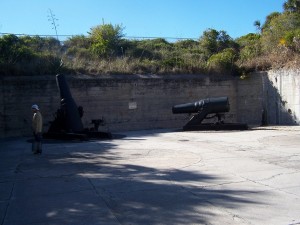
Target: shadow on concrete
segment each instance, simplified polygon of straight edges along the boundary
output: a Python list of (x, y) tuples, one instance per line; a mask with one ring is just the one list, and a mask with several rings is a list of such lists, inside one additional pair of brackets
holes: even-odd
[(279, 74), (273, 81), (264, 74), (263, 81), (263, 97), (262, 101), (263, 106), (262, 119), (262, 125), (297, 125), (297, 119), (296, 114), (291, 107), (293, 107), (294, 102), (290, 102), (289, 103), (290, 99), (285, 99), (283, 98), (284, 84), (283, 80), (284, 74)]
[[(72, 139), (63, 139), (47, 138), (43, 138), (42, 143), (45, 144), (51, 144), (68, 143), (86, 143), (97, 142), (105, 140), (109, 140), (110, 139), (100, 138), (91, 138), (87, 140), (82, 140), (74, 138)], [(120, 134), (114, 133), (116, 134), (112, 134), (112, 139), (121, 139), (126, 138), (126, 135)], [(26, 140), (28, 143), (33, 143), (34, 139), (32, 138), (30, 138)]]
[[(227, 210), (245, 206), (249, 204), (261, 204), (255, 200), (257, 195), (262, 194), (255, 191), (222, 188), (217, 182), (225, 178), (200, 172), (195, 172), (182, 169), (159, 169), (148, 166), (143, 166), (142, 162), (147, 160), (148, 156), (143, 153), (124, 156), (120, 151), (128, 151), (120, 146), (115, 145), (113, 141), (106, 142), (74, 143), (58, 143), (45, 146), (44, 154), (40, 156), (34, 156), (24, 151), (10, 178), (4, 179), (2, 174), (0, 179), (1, 185), (5, 183), (13, 186), (11, 193), (1, 199), (2, 202), (7, 202), (7, 209), (3, 216), (2, 225), (15, 224), (79, 224), (83, 221), (87, 224), (206, 224), (212, 222), (216, 223), (216, 215), (226, 214)], [(35, 214), (30, 214), (34, 208)], [(133, 139), (139, 139), (135, 135)], [(211, 208), (219, 208), (215, 211)], [(1, 161), (5, 160), (5, 156)]]

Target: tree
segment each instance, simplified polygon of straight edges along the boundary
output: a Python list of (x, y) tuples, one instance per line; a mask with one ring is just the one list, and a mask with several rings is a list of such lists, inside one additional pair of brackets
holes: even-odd
[(5, 35), (1, 37), (0, 38), (0, 63), (13, 64), (17, 63), (19, 61), (29, 59), (33, 56), (33, 51), (28, 46), (24, 45), (24, 43), (21, 39), (14, 35)]
[(253, 59), (257, 57), (261, 54), (261, 46), (260, 41), (261, 35), (259, 34), (250, 33), (237, 39), (236, 41), (239, 45), (240, 54), (239, 55), (239, 60), (242, 64), (243, 63), (249, 60)]
[(174, 45), (179, 48), (184, 49), (190, 49), (194, 48), (198, 46), (198, 42), (190, 39), (186, 40), (182, 40), (175, 42), (175, 44)]
[(170, 50), (172, 46), (172, 45), (163, 38), (154, 38), (156, 39), (151, 39), (139, 41), (139, 47), (149, 50), (154, 51), (159, 51), (163, 49), (167, 49)]
[(90, 44), (90, 39), (85, 37), (84, 35), (78, 35), (74, 36), (65, 41), (64, 44), (66, 46), (69, 48), (74, 47), (80, 48), (84, 48), (88, 49), (90, 47), (91, 43)]
[(284, 43), (284, 45), (289, 48), (295, 52), (300, 52), (300, 28), (298, 29), (297, 29), (290, 31), (286, 33), (284, 39), (283, 37)]
[(265, 23), (261, 26), (261, 31), (264, 32), (264, 30), (269, 28), (272, 20), (273, 20), (281, 15), (282, 14), (278, 12), (274, 12), (270, 14), (266, 17), (266, 19)]
[(255, 26), (257, 31), (260, 32), (261, 32), (261, 28), (262, 30), (261, 26), (261, 22), (258, 20), (257, 19), (254, 23), (254, 27)]
[(300, 14), (296, 13), (284, 13), (274, 17), (272, 17), (262, 34), (262, 42), (265, 52), (268, 53), (278, 49), (278, 46), (284, 45), (284, 47), (287, 40), (285, 38), (287, 34), (291, 34), (291, 32), (297, 29), (299, 29), (300, 25)]
[(300, 13), (300, 0), (287, 0), (283, 5), (284, 10), (288, 12), (295, 12)]
[(199, 42), (202, 49), (204, 53), (207, 57), (208, 58), (212, 55), (221, 51), (227, 48), (234, 47), (234, 43), (232, 39), (226, 32), (227, 31), (220, 30), (222, 31), (218, 31), (214, 29), (209, 29), (205, 31), (204, 31), (203, 35), (200, 38)]
[(90, 59), (95, 57), (95, 55), (90, 51), (91, 45), (91, 39), (82, 35), (77, 35), (70, 38), (64, 42), (64, 47), (66, 50), (66, 55), (70, 57), (73, 57), (82, 58), (86, 60), (90, 60)]
[(234, 68), (234, 62), (236, 59), (236, 54), (234, 49), (230, 48), (227, 48), (222, 51), (212, 55), (208, 60), (207, 63), (208, 68), (210, 72), (221, 73), (232, 74), (233, 76)]
[(96, 55), (101, 56), (107, 57), (110, 56), (115, 55), (118, 50), (120, 39), (124, 36), (122, 32), (123, 32), (123, 28), (121, 25), (117, 25), (113, 26), (112, 24), (104, 24), (91, 28), (90, 36), (92, 44), (91, 46), (92, 50)]

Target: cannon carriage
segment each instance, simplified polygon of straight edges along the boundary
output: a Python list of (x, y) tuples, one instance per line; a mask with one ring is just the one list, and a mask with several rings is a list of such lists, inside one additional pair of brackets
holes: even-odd
[[(209, 98), (190, 103), (186, 103), (173, 106), (172, 109), (173, 114), (183, 114), (185, 113), (189, 114), (193, 114), (190, 120), (183, 126), (183, 130), (187, 131), (188, 130), (244, 130), (248, 129), (247, 124), (239, 123), (225, 123), (225, 113), (230, 111), (230, 106), (228, 97), (216, 97), (214, 98)], [(201, 123), (205, 120), (214, 118), (214, 116), (218, 120), (214, 123)]]
[(100, 138), (98, 139), (107, 138), (111, 138), (112, 136), (110, 132), (98, 131), (99, 126), (104, 124), (104, 118), (91, 120), (91, 122), (94, 126), (90, 128), (84, 128), (82, 122), (81, 118), (83, 117), (84, 111), (82, 106), (78, 106), (73, 98), (66, 79), (63, 74), (56, 75), (56, 80), (57, 84), (60, 94), (61, 101), (60, 102), (60, 107), (54, 115), (54, 120), (50, 122), (50, 126), (47, 132), (42, 135), (46, 138), (61, 139), (74, 139), (87, 140), (91, 138)]

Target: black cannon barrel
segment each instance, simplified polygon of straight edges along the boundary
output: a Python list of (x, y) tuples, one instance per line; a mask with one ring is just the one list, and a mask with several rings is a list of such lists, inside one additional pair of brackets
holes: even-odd
[(84, 130), (80, 115), (76, 103), (73, 98), (69, 88), (68, 84), (64, 75), (62, 74), (58, 74), (57, 76), (56, 74), (56, 79), (60, 94), (61, 98), (61, 109), (65, 115), (65, 117), (66, 121), (64, 121), (66, 125), (65, 126), (66, 131), (71, 132), (81, 132)]
[(72, 99), (72, 95), (69, 88), (67, 81), (64, 75), (62, 74), (57, 74), (56, 77), (56, 81), (59, 91), (61, 99)]
[(212, 113), (216, 113), (227, 112), (231, 109), (230, 108), (228, 97), (217, 97), (213, 98), (209, 98), (190, 103), (181, 104), (173, 106), (172, 109), (173, 114), (192, 113), (196, 113), (205, 110), (207, 114)]

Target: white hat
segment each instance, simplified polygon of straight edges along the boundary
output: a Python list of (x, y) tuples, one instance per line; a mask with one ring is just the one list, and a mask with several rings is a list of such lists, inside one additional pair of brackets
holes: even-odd
[(39, 109), (38, 105), (34, 104), (34, 106), (33, 104), (31, 108), (34, 109), (39, 110)]

